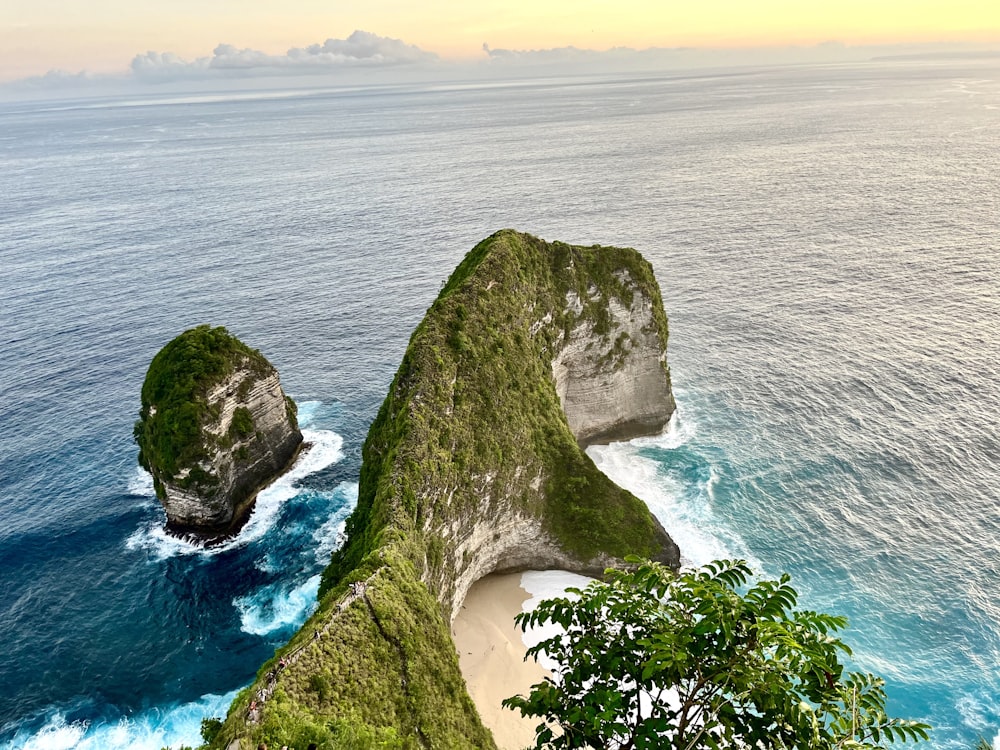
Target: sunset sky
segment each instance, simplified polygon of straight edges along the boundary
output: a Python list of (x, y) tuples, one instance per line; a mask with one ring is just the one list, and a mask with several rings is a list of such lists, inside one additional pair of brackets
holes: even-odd
[(995, 0), (731, 0), (475, 0), (466, 3), (452, 0), (286, 0), (148, 0), (142, 3), (119, 0), (5, 0), (0, 6), (0, 82), (41, 75), (51, 70), (97, 73), (125, 72), (135, 55), (149, 51), (173, 53), (186, 60), (209, 56), (220, 42), (277, 56), (331, 38), (344, 39), (357, 29), (403, 41), (447, 60), (483, 59), (483, 43), (495, 49), (528, 50), (571, 46), (598, 51), (621, 45), (634, 48), (687, 46), (712, 48), (804, 45), (836, 40), (849, 45), (950, 42), (995, 46), (1000, 44), (1000, 3)]

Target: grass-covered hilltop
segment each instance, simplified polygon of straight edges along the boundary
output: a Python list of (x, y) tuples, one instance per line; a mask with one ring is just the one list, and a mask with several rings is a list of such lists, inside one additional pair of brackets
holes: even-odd
[(142, 387), (140, 417), (133, 432), (139, 447), (139, 464), (152, 473), (156, 494), (166, 509), (168, 530), (194, 534), (211, 539), (235, 532), (248, 516), (257, 490), (280, 474), (292, 460), (302, 442), (293, 401), (283, 394), (276, 370), (261, 353), (233, 337), (225, 328), (202, 325), (179, 334), (154, 356)]
[(506, 229), (482, 241), (461, 262), (413, 334), (398, 371), (364, 444), (358, 504), (347, 525), (348, 538), (323, 575), (318, 610), (286, 647), (260, 669), (257, 681), (239, 695), (210, 746), (224, 749), (240, 738), (243, 750), (262, 740), (302, 748), (311, 740), (325, 747), (495, 748), (466, 691), (449, 625), (473, 582), (494, 571), (553, 567), (598, 575), (631, 553), (678, 565), (679, 550), (643, 503), (600, 473), (581, 447), (591, 442), (662, 430), (674, 409), (666, 360), (667, 322), (651, 267), (635, 250), (550, 243)]

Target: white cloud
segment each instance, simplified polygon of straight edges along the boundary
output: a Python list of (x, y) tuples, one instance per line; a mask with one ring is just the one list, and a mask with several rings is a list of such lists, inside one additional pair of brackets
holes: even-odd
[(408, 44), (400, 40), (379, 36), (366, 31), (354, 31), (346, 40), (329, 39), (321, 45), (311, 45), (306, 48), (294, 48), (288, 52), (288, 59), (298, 62), (305, 61), (310, 63), (317, 62), (329, 64), (361, 64), (394, 65), (412, 63), (433, 62), (438, 59), (436, 55), (425, 51), (414, 45)]
[(867, 61), (888, 55), (911, 54), (921, 57), (950, 58), (996, 56), (997, 52), (967, 51), (971, 45), (946, 44), (850, 46), (838, 41), (828, 41), (816, 45), (734, 48), (694, 48), (688, 47), (635, 49), (624, 47), (596, 50), (567, 47), (528, 50), (494, 49), (487, 44), (482, 45), (487, 57), (485, 66), (499, 70), (550, 73), (585, 73), (646, 72), (696, 68)]
[(925, 58), (998, 56), (998, 50), (983, 51), (972, 45), (895, 45), (854, 47), (833, 41), (812, 46), (733, 49), (671, 48), (634, 49), (623, 47), (601, 50), (584, 49), (572, 46), (532, 50), (494, 49), (484, 43), (485, 56), (474, 62), (449, 62), (410, 43), (357, 30), (345, 39), (328, 39), (322, 43), (290, 49), (281, 56), (220, 43), (209, 56), (188, 60), (170, 52), (149, 51), (135, 56), (128, 70), (118, 74), (72, 73), (56, 70), (49, 73), (0, 85), (0, 99), (71, 97), (140, 93), (153, 83), (158, 91), (181, 90), (188, 91), (249, 90), (260, 85), (260, 81), (282, 79), (281, 85), (296, 87), (315, 85), (322, 73), (344, 84), (396, 83), (450, 79), (480, 80), (578, 74), (599, 75), (625, 73), (656, 74), (685, 69), (860, 61), (886, 56), (910, 55)]
[(301, 48), (293, 48), (283, 55), (271, 55), (261, 51), (245, 48), (241, 49), (229, 44), (218, 44), (211, 56), (187, 61), (171, 53), (148, 52), (136, 56), (131, 63), (131, 71), (138, 79), (154, 81), (179, 80), (195, 78), (211, 78), (306, 74), (348, 68), (378, 68), (433, 63), (438, 60), (437, 56), (402, 41), (358, 30), (345, 39), (328, 39), (323, 43)]

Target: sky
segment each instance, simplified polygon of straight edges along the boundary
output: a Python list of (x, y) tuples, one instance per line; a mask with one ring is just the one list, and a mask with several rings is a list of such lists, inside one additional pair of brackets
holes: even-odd
[(1000, 2), (994, 0), (557, 0), (224, 0), (5, 0), (0, 5), (0, 83), (29, 79), (53, 81), (81, 80), (104, 76), (161, 75), (194, 75), (196, 71), (249, 70), (253, 65), (302, 69), (468, 64), (521, 60), (560, 50), (606, 52), (615, 48), (647, 49), (748, 50), (806, 49), (881, 48), (890, 45), (962, 45), (966, 48), (1000, 49)]

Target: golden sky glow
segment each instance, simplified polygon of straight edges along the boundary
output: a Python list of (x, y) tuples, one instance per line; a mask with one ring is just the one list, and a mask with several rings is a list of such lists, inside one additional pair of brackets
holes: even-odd
[(969, 42), (1000, 45), (1000, 2), (996, 0), (673, 0), (420, 0), (217, 0), (86, 0), (5, 0), (0, 5), (0, 80), (40, 74), (54, 68), (103, 72), (125, 69), (136, 52), (170, 51), (187, 58), (206, 56), (220, 42), (277, 53), (334, 37), (344, 38), (357, 28), (400, 39), (447, 58), (477, 59), (484, 41), (494, 48), (522, 49), (573, 46), (595, 50), (624, 45), (632, 48), (687, 46), (701, 47), (807, 45), (834, 39), (851, 45), (916, 42)]

